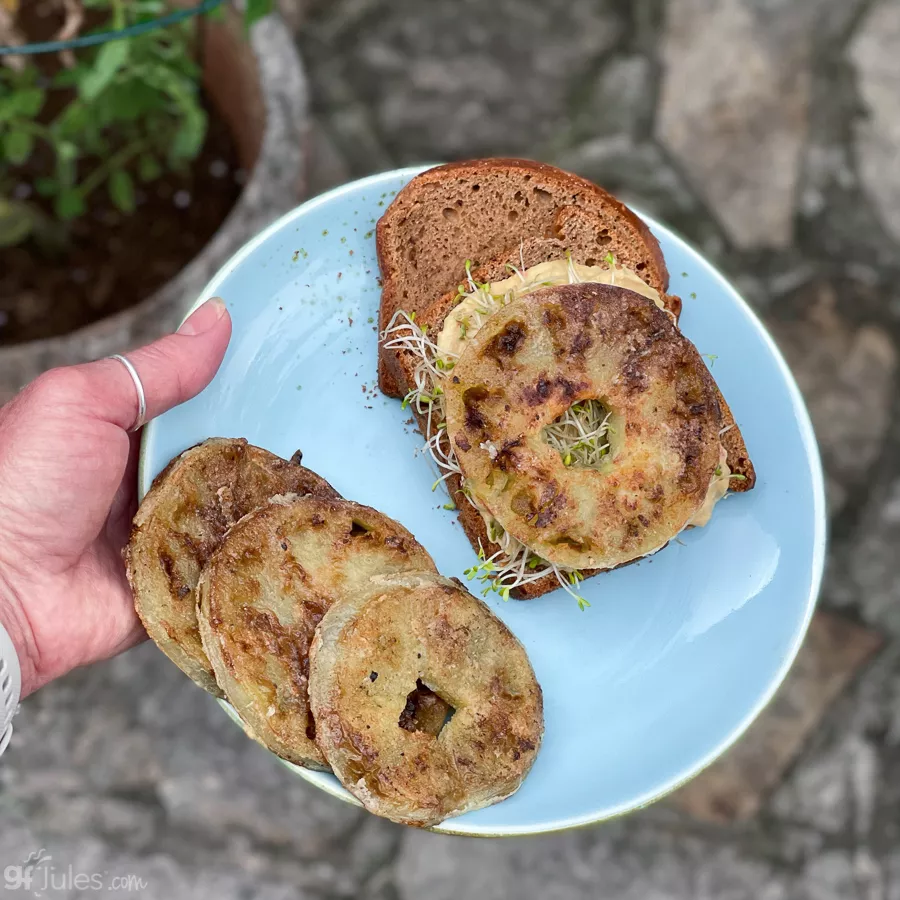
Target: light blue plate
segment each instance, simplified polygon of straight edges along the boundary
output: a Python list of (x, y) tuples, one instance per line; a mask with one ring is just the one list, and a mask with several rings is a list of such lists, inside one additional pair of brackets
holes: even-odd
[[(751, 310), (713, 267), (665, 227), (644, 216), (661, 244), (671, 276), (671, 290), (685, 299), (681, 327), (702, 353), (716, 356), (712, 370), (741, 427), (759, 478), (755, 491), (722, 501), (708, 527), (691, 531), (650, 560), (585, 581), (582, 592), (593, 606), (584, 612), (561, 590), (529, 602), (504, 602), (494, 595), (486, 601), (524, 643), (545, 695), (546, 734), (538, 760), (520, 791), (506, 802), (443, 823), (441, 832), (496, 836), (548, 832), (596, 822), (648, 804), (697, 774), (735, 741), (769, 701), (795, 657), (813, 610), (823, 569), (826, 530), (822, 471), (812, 429), (798, 389), (777, 349)], [(443, 575), (460, 577), (475, 557), (442, 493), (430, 491), (435, 476), (426, 458), (413, 455), (422, 438), (407, 424), (410, 413), (376, 391), (376, 321), (380, 296), (374, 225), (394, 195), (419, 169), (406, 169), (364, 179), (321, 196), (288, 214), (243, 248), (210, 283), (202, 297), (223, 296), (234, 320), (234, 335), (224, 363), (210, 387), (194, 400), (160, 417), (145, 429), (140, 480), (142, 494), (173, 455), (210, 436), (242, 436), (285, 457), (302, 448), (305, 465), (325, 476), (344, 496), (372, 506), (401, 521), (432, 554)], [(331, 775), (295, 769), (301, 776), (338, 797), (351, 799)]]

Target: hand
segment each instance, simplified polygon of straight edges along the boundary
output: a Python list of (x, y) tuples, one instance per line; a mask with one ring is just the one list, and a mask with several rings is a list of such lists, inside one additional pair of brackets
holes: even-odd
[[(137, 418), (137, 391), (126, 369), (118, 360), (106, 360), (46, 372), (0, 410), (0, 619), (15, 643), (22, 671), (22, 697), (77, 666), (108, 658), (141, 641), (146, 636), (135, 614), (121, 556), (136, 508), (137, 435), (127, 433)], [(201, 306), (176, 333), (128, 355), (143, 382), (148, 419), (195, 396), (209, 383), (222, 361), (231, 333), (231, 322), (223, 303), (214, 299)]]

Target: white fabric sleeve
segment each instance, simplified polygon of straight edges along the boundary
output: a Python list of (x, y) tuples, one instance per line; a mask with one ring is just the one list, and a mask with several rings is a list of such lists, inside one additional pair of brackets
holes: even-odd
[(4, 752), (9, 742), (12, 731), (12, 719), (17, 710), (21, 692), (21, 670), (16, 650), (8, 633), (0, 622), (0, 756)]

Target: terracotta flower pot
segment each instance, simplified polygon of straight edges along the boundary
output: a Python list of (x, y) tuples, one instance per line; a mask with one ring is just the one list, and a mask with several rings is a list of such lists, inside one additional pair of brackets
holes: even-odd
[(117, 314), (62, 336), (0, 347), (0, 404), (8, 401), (18, 389), (49, 368), (101, 358), (151, 340), (176, 328), (184, 312), (212, 276), (241, 245), (271, 221), (297, 204), (304, 197), (308, 103), (306, 80), (300, 59), (289, 32), (278, 17), (271, 16), (255, 25), (248, 43), (237, 18), (207, 21), (203, 31), (204, 87), (212, 105), (231, 130), (241, 165), (250, 175), (237, 203), (208, 244), (180, 273), (146, 299)]

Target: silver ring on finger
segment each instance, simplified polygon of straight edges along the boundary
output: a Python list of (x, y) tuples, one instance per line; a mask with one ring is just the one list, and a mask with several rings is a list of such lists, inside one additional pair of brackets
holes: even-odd
[(146, 419), (146, 397), (143, 385), (139, 375), (132, 363), (123, 355), (115, 354), (108, 358), (119, 361), (127, 370), (134, 384), (137, 393), (138, 407), (137, 415), (134, 424), (127, 430), (130, 432), (135, 432), (141, 428), (145, 423)]

